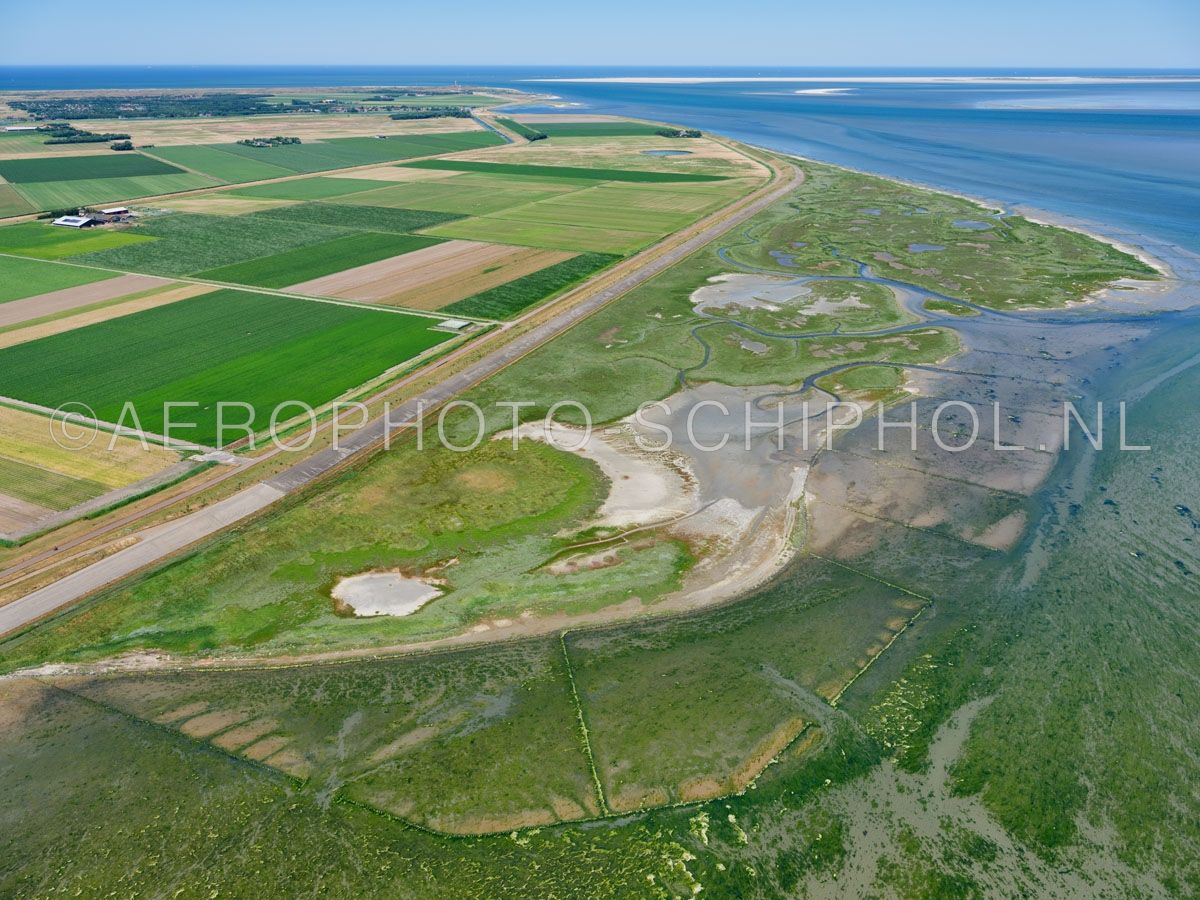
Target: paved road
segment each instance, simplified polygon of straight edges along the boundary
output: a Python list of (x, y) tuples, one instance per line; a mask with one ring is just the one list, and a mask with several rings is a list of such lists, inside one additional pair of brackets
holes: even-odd
[[(142, 532), (137, 543), (28, 594), (0, 608), (0, 635), (17, 630), (98, 590), (146, 568), (258, 512), (287, 495), (313, 482), (350, 458), (379, 444), (387, 434), (416, 424), (418, 399), (394, 406), (386, 420), (381, 416), (341, 439), (339, 448), (322, 450), (281, 473), (201, 510)], [(705, 227), (690, 238), (520, 336), (460, 372), (450, 376), (422, 396), (426, 408), (436, 407), (490, 376), (542, 344), (564, 332), (622, 294), (643, 283), (774, 202), (795, 187), (802, 175), (795, 171), (796, 178), (785, 177), (767, 193), (732, 214)]]

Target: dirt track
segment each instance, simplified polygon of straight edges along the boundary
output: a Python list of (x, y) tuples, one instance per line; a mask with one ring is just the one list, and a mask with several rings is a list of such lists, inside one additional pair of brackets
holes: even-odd
[(36, 319), (61, 313), (135, 293), (170, 284), (169, 279), (143, 275), (129, 274), (8, 302), (0, 305), (0, 327), (5, 327)]

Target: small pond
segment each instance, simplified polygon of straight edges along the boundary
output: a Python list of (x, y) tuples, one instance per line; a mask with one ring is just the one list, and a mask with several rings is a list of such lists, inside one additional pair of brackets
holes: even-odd
[(356, 616), (377, 616), (381, 615), (404, 616), (414, 613), (424, 605), (442, 594), (439, 588), (417, 578), (407, 577), (395, 572), (370, 572), (340, 579), (331, 592), (333, 597), (350, 608)]

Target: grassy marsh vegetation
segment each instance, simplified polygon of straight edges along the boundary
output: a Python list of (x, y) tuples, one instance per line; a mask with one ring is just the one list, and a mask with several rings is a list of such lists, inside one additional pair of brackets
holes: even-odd
[[(995, 212), (963, 198), (817, 164), (805, 163), (808, 182), (790, 203), (776, 206), (774, 219), (766, 219), (753, 231), (754, 241), (732, 250), (733, 258), (787, 274), (788, 270), (847, 275), (857, 274), (856, 260), (867, 263), (874, 271), (944, 294), (998, 309), (1058, 307), (1077, 301), (1115, 279), (1159, 277), (1148, 265), (1110, 245), (1073, 231), (1034, 223), (1019, 216), (997, 216)], [(771, 252), (784, 250), (795, 264), (785, 267)]]

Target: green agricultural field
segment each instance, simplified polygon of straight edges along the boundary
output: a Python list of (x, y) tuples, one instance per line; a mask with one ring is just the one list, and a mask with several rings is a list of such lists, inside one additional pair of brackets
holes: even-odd
[(496, 122), (513, 132), (527, 139), (532, 139), (543, 133), (537, 129), (533, 128), (509, 118), (497, 117)]
[(344, 202), (365, 205), (412, 208), (470, 215), (482, 215), (499, 212), (576, 190), (588, 182), (555, 179), (513, 178), (471, 174), (463, 174), (433, 181), (398, 184), (346, 198)]
[(88, 155), (0, 160), (0, 177), (13, 184), (74, 180), (90, 180), (108, 178), (125, 178), (138, 176), (180, 174), (184, 170), (138, 153), (109, 153), (102, 155)]
[(571, 166), (555, 166), (531, 164), (515, 164), (460, 160), (446, 160), (434, 159), (402, 164), (408, 167), (504, 175), (533, 176), (541, 178), (566, 178), (579, 180), (631, 182), (635, 183), (712, 182), (725, 180), (725, 176), (660, 172)]
[(7, 184), (0, 183), (0, 218), (21, 215), (36, 211), (15, 188)]
[(109, 490), (106, 486), (94, 481), (73, 477), (5, 457), (0, 457), (0, 494), (9, 496), (53, 510), (64, 510), (78, 504), (102, 495)]
[(256, 423), (265, 428), (274, 405), (291, 399), (318, 406), (451, 337), (430, 329), (430, 319), (354, 307), (232, 290), (224, 290), (0, 350), (0, 379), (9, 397), (54, 407), (68, 400), (86, 402), (102, 420), (118, 421), (125, 401), (134, 403), (146, 431), (162, 432), (165, 402), (194, 402), (200, 405), (186, 414), (198, 425), (178, 436), (209, 445), (217, 440), (215, 404), (219, 401), (244, 401), (256, 408)]
[(564, 225), (520, 221), (494, 216), (485, 216), (454, 221), (431, 229), (425, 233), (441, 237), (494, 242), (546, 248), (586, 252), (627, 254), (640, 249), (660, 238), (661, 234), (630, 231), (612, 228), (597, 228), (580, 225)]
[(115, 277), (115, 273), (80, 267), (0, 255), (0, 303), (73, 287)]
[(489, 131), (414, 135), (396, 135), (381, 139), (366, 137), (339, 138), (266, 148), (258, 148), (235, 144), (220, 145), (221, 149), (245, 158), (265, 162), (301, 173), (313, 172), (391, 162), (415, 157), (436, 155), (494, 146), (504, 142), (501, 137)]
[(697, 215), (707, 212), (748, 192), (753, 186), (743, 179), (730, 179), (726, 182), (691, 184), (672, 183), (667, 185), (633, 184), (610, 182), (594, 186), (567, 199), (590, 202), (600, 207), (622, 207), (654, 213), (675, 212)]
[(583, 191), (526, 204), (506, 212), (505, 217), (529, 222), (609, 228), (648, 232), (652, 231), (664, 234), (677, 230), (694, 220), (697, 216), (687, 211), (659, 210), (640, 208), (627, 202), (624, 196), (610, 197), (599, 189)]
[(344, 229), (303, 222), (274, 221), (252, 216), (212, 216), (199, 214), (173, 213), (143, 220), (130, 234), (143, 243), (88, 254), (79, 261), (123, 270), (173, 276), (190, 274), (328, 241), (346, 235)]
[(314, 177), (253, 186), (230, 191), (230, 195), (248, 197), (289, 200), (319, 200), (389, 187), (393, 183), (375, 180), (328, 177)]
[(233, 183), (262, 180), (283, 177), (293, 174), (291, 170), (263, 161), (249, 159), (226, 151), (221, 145), (186, 145), (154, 147), (150, 155), (170, 163), (205, 174), (224, 182)]
[(0, 228), (0, 253), (5, 253), (48, 260), (58, 259), (123, 247), (128, 247), (152, 242), (151, 236), (124, 228), (74, 229), (52, 225), (47, 222), (30, 222)]
[(21, 183), (17, 189), (37, 209), (64, 209), (88, 205), (176, 193), (216, 186), (221, 183), (209, 176), (185, 172), (179, 174), (83, 179), (49, 182)]
[(329, 241), (198, 273), (197, 277), (225, 282), (273, 288), (280, 288), (427, 247), (441, 242), (434, 238), (410, 235), (367, 232), (360, 234), (349, 234)]
[(459, 214), (432, 212), (421, 210), (313, 202), (281, 207), (254, 213), (256, 217), (275, 220), (304, 222), (379, 232), (405, 233), (462, 218)]
[(620, 258), (619, 256), (593, 253), (582, 253), (577, 256), (446, 306), (440, 311), (450, 314), (474, 317), (503, 319), (512, 317), (534, 305), (558, 294)]
[(644, 123), (619, 121), (611, 122), (574, 122), (556, 121), (533, 123), (529, 126), (551, 137), (591, 138), (627, 136), (655, 136), (664, 126)]
[(52, 151), (56, 145), (45, 145), (48, 135), (40, 132), (9, 132), (0, 130), (0, 154), (7, 156)]

